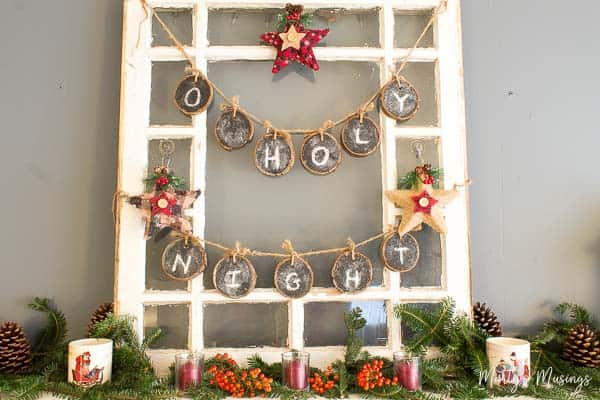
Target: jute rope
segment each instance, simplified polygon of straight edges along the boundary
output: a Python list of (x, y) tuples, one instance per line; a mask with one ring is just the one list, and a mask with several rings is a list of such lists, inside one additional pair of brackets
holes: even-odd
[[(190, 65), (196, 77), (201, 76), (225, 102), (234, 107), (235, 103), (234, 97), (228, 97), (221, 88), (207, 78), (200, 70), (195, 67), (195, 63), (193, 59), (187, 52), (181, 41), (177, 38), (158, 14), (147, 2), (147, 0), (140, 0), (147, 16), (148, 10), (159, 23), (170, 39)], [(402, 59), (400, 66), (392, 72), (392, 78), (398, 81), (402, 78), (400, 74), (408, 63), (411, 56), (435, 21), (438, 15), (445, 11), (447, 4), (447, 0), (440, 0), (440, 4), (434, 9), (430, 18), (419, 36), (413, 45)], [(272, 129), (276, 133), (283, 133), (301, 135), (311, 134), (315, 132), (319, 132), (319, 129), (312, 129), (292, 128), (284, 129), (276, 128), (267, 120), (261, 118), (241, 107), (237, 104), (236, 108), (245, 113), (251, 120), (267, 129)], [(365, 112), (376, 100), (380, 95), (383, 89), (389, 81), (382, 86), (359, 107), (358, 110), (349, 113), (337, 121), (332, 121), (332, 128), (341, 125), (358, 114), (362, 121)], [(144, 22), (148, 18), (145, 18), (140, 24)]]

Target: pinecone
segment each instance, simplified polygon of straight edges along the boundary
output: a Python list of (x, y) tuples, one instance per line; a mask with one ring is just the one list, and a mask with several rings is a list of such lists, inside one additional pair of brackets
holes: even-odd
[(502, 328), (500, 323), (496, 315), (491, 308), (484, 303), (477, 302), (473, 307), (473, 317), (475, 321), (480, 328), (491, 336), (502, 336)]
[(590, 326), (585, 324), (579, 324), (570, 329), (563, 345), (563, 358), (575, 364), (588, 367), (595, 368), (600, 366), (600, 340), (598, 336)]
[(87, 337), (91, 337), (94, 326), (98, 323), (104, 321), (109, 313), (113, 313), (114, 311), (113, 303), (104, 303), (99, 306), (93, 313), (90, 318), (90, 323), (88, 324), (88, 328)]
[(9, 321), (0, 326), (0, 373), (13, 374), (19, 374), (27, 372), (32, 367), (32, 354), (30, 345), (21, 326), (15, 322)]

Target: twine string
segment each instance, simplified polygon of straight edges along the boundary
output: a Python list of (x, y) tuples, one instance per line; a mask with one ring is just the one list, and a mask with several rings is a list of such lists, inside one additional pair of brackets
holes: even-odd
[[(164, 21), (158, 14), (155, 9), (148, 4), (147, 0), (140, 0), (147, 14), (148, 10), (159, 23), (170, 39), (189, 64), (196, 78), (202, 77), (225, 102), (233, 106), (234, 102), (233, 97), (228, 97), (221, 88), (207, 78), (202, 71), (194, 67), (195, 64), (192, 57), (187, 52), (183, 44), (177, 38)], [(434, 9), (430, 18), (419, 36), (413, 45), (402, 59), (401, 63), (397, 70), (392, 71), (392, 78), (399, 82), (401, 78), (400, 73), (408, 63), (410, 58), (435, 21), (438, 15), (444, 12), (447, 6), (447, 0), (440, 0), (440, 4)], [(304, 135), (319, 132), (319, 129), (303, 129), (299, 128), (289, 129), (278, 129), (270, 125), (275, 132), (300, 135)], [(336, 127), (346, 122), (358, 114), (360, 118), (361, 107), (356, 111), (350, 112), (338, 120), (333, 122), (331, 128)], [(266, 124), (268, 121), (261, 118), (238, 105), (238, 109), (242, 111), (254, 122), (267, 128)], [(383, 90), (386, 85), (383, 85), (363, 103), (365, 106), (374, 103)]]
[[(393, 227), (389, 224), (386, 229), (382, 232), (369, 237), (361, 242), (355, 243), (349, 238), (345, 247), (328, 248), (317, 250), (310, 250), (303, 252), (297, 252), (294, 248), (291, 241), (286, 239), (281, 246), (287, 253), (263, 251), (242, 247), (239, 241), (236, 241), (233, 247), (229, 247), (220, 243), (201, 238), (192, 234), (175, 231), (172, 235), (184, 239), (186, 247), (190, 243), (197, 245), (209, 246), (218, 249), (231, 256), (250, 256), (279, 258), (300, 257), (305, 257), (339, 253), (346, 251), (353, 251), (383, 237), (392, 231)], [(131, 197), (123, 191), (116, 191), (113, 195), (113, 213), (115, 216), (119, 200)], [(352, 242), (353, 246), (349, 243)]]

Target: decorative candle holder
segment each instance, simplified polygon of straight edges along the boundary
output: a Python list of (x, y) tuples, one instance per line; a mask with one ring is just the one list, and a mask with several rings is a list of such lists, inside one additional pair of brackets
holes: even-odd
[(69, 343), (68, 348), (68, 382), (81, 386), (88, 387), (105, 383), (111, 380), (112, 368), (113, 341), (109, 339), (81, 339)]
[(513, 385), (523, 387), (527, 387), (530, 376), (530, 344), (527, 340), (505, 337), (495, 337), (486, 339), (486, 351), (489, 363), (488, 380), (488, 387)]
[(398, 384), (402, 387), (410, 391), (418, 391), (422, 389), (421, 378), (421, 366), (420, 357), (412, 355), (404, 351), (400, 351), (393, 354), (394, 372), (398, 380)]
[(183, 352), (175, 355), (175, 385), (176, 389), (183, 392), (189, 388), (201, 384), (204, 358), (202, 354), (191, 352)]
[(309, 366), (310, 354), (306, 352), (294, 351), (291, 351), (282, 353), (282, 380), (284, 385), (293, 390), (306, 390), (309, 386)]

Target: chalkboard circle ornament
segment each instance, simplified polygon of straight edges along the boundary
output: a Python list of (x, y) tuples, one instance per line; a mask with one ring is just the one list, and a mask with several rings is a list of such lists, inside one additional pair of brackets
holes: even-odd
[[(254, 267), (250, 260), (244, 256), (238, 255), (235, 256), (228, 254), (220, 259), (215, 266), (213, 272), (213, 286), (223, 295), (233, 299), (237, 299), (247, 296), (256, 286), (257, 275)], [(226, 268), (231, 266), (231, 264), (238, 265), (247, 270), (249, 277), (248, 281), (243, 283), (243, 291), (236, 293), (227, 290), (221, 287), (219, 280), (219, 275), (221, 275), (221, 269)], [(229, 266), (225, 264), (229, 262)]]
[[(288, 133), (274, 131), (265, 133), (262, 137), (257, 140), (254, 151), (254, 162), (257, 169), (264, 175), (274, 177), (285, 175), (291, 170), (295, 162), (295, 152), (291, 137)], [(272, 143), (276, 143), (287, 148), (286, 153), (289, 153), (289, 158), (287, 164), (282, 167), (273, 169), (265, 167), (262, 159), (265, 148), (264, 147), (268, 142)]]
[[(415, 268), (420, 258), (420, 249), (417, 240), (411, 235), (407, 233), (401, 236), (400, 236), (396, 230), (394, 232), (387, 234), (384, 238), (381, 245), (380, 252), (381, 259), (386, 268), (395, 272), (407, 272)], [(411, 251), (408, 257), (408, 262), (405, 264), (396, 262), (389, 254), (391, 247), (397, 245), (395, 244), (404, 245)]]
[[(335, 261), (331, 273), (333, 283), (337, 290), (343, 293), (358, 293), (363, 291), (368, 288), (372, 281), (373, 275), (373, 269), (371, 260), (365, 255), (359, 252), (354, 252), (354, 256), (349, 250), (340, 254)], [(345, 269), (348, 265), (348, 263), (360, 263), (359, 268), (364, 268), (367, 272), (367, 279), (361, 282), (360, 286), (352, 290), (348, 290), (344, 283), (338, 281), (339, 273)]]
[[(278, 263), (275, 269), (274, 278), (274, 283), (277, 290), (284, 296), (290, 298), (300, 298), (305, 296), (312, 289), (314, 282), (314, 274), (309, 263), (299, 256), (293, 256), (295, 257), (290, 257), (283, 260)], [(281, 286), (279, 276), (284, 270), (292, 270), (299, 274), (308, 274), (306, 287), (296, 293), (293, 291), (288, 291), (283, 287)]]
[[(377, 150), (381, 141), (381, 134), (379, 126), (373, 119), (366, 116), (361, 117), (357, 114), (349, 119), (341, 130), (340, 137), (342, 144), (347, 152), (353, 156), (358, 157), (365, 157), (370, 155)], [(370, 141), (364, 146), (351, 140), (352, 130), (357, 128), (356, 127), (366, 127)]]
[[(171, 242), (166, 247), (162, 254), (161, 263), (163, 272), (171, 279), (181, 281), (188, 281), (195, 278), (205, 270), (207, 263), (207, 257), (205, 249), (201, 244), (190, 239), (181, 238)], [(173, 266), (176, 262), (181, 265), (184, 273), (177, 273), (179, 267), (173, 272)], [(191, 264), (190, 272), (185, 272), (185, 268), (189, 268)], [(182, 250), (188, 254), (181, 255)]]
[[(184, 115), (194, 115), (199, 114), (205, 111), (211, 103), (213, 98), (213, 86), (203, 74), (191, 74), (185, 76), (178, 84), (173, 95), (173, 99), (176, 106)], [(194, 96), (191, 95), (195, 92)]]
[[(380, 96), (380, 103), (382, 111), (389, 117), (399, 121), (405, 121), (413, 118), (420, 108), (421, 99), (419, 94), (413, 85), (404, 78), (401, 77), (391, 79), (382, 89)], [(406, 112), (396, 109), (392, 104), (397, 104), (399, 95), (407, 95), (413, 98), (411, 101), (411, 105)]]
[[(343, 156), (340, 145), (336, 138), (331, 134), (326, 132), (321, 133), (319, 132), (315, 132), (305, 137), (300, 150), (301, 160), (302, 164), (306, 170), (315, 175), (327, 175), (333, 173), (342, 162)], [(317, 142), (328, 149), (329, 153), (328, 157), (333, 162), (325, 164), (325, 168), (320, 168), (307, 158), (307, 154), (309, 147), (315, 145)]]
[[(214, 133), (218, 144), (223, 148), (228, 151), (240, 149), (253, 140), (254, 126), (248, 115), (244, 112), (238, 109), (234, 110), (229, 109), (223, 112), (218, 119), (215, 125)], [(233, 132), (227, 131), (224, 125), (228, 121), (228, 127), (232, 128)], [(242, 131), (241, 137), (235, 133)]]

